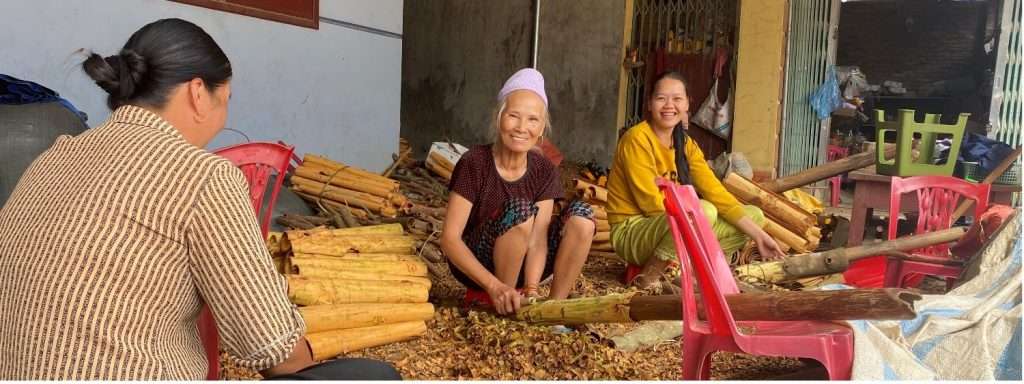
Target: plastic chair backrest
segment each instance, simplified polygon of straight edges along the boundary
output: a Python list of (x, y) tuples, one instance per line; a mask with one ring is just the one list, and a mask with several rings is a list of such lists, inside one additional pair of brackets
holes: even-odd
[[(736, 325), (725, 300), (725, 295), (740, 293), (719, 244), (702, 210), (698, 197), (692, 186), (683, 186), (660, 179), (656, 182), (665, 196), (665, 207), (681, 268), (682, 278), (684, 325), (688, 331), (706, 333), (700, 328), (708, 328), (711, 334), (736, 337)], [(698, 320), (697, 313), (698, 309), (692, 283), (692, 277), (695, 272), (700, 287), (707, 322)]]
[[(263, 238), (267, 236), (273, 212), (273, 208), (284, 180), (285, 175), (293, 158), (294, 147), (281, 143), (259, 142), (250, 142), (217, 149), (213, 152), (229, 160), (242, 170), (248, 182), (251, 201), (258, 220)], [(277, 175), (274, 179), (266, 209), (261, 215), (261, 208), (263, 204), (265, 192), (272, 175)]]
[[(891, 183), (890, 216), (888, 231), (888, 239), (895, 239), (897, 235), (898, 214), (903, 193), (916, 192), (918, 201), (918, 218), (914, 234), (921, 234), (950, 228), (955, 218), (951, 217), (962, 199), (970, 199), (975, 201), (975, 218), (980, 218), (988, 206), (990, 188), (991, 184), (975, 184), (958, 178), (946, 176), (918, 176), (908, 178), (892, 177)], [(949, 243), (944, 243), (913, 251), (914, 253), (933, 257), (948, 258)]]
[(848, 156), (849, 149), (845, 147), (842, 147), (834, 145), (827, 145), (827, 161), (833, 161), (838, 160), (844, 158)]

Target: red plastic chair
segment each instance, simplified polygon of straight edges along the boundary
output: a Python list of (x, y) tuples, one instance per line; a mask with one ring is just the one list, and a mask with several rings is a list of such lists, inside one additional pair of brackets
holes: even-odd
[[(841, 188), (842, 176), (838, 175), (831, 178), (829, 181), (831, 187), (830, 196), (830, 202), (832, 207), (838, 207), (841, 200)], [(829, 144), (827, 148), (827, 161), (830, 162), (844, 158), (848, 156), (849, 148)]]
[[(976, 184), (957, 178), (945, 176), (922, 176), (902, 179), (894, 176), (891, 183), (890, 212), (899, 212), (902, 193), (917, 192), (919, 211), (915, 234), (927, 233), (950, 228), (953, 221), (952, 214), (962, 199), (972, 199), (975, 203), (975, 218), (980, 218), (987, 208), (991, 184)], [(936, 264), (919, 261), (911, 261), (894, 258), (888, 258), (885, 268), (884, 287), (896, 287), (915, 286), (923, 279), (923, 275), (946, 277), (947, 288), (951, 288), (956, 279), (960, 277), (963, 267), (959, 266)], [(908, 252), (917, 256), (941, 262), (951, 260), (948, 242)], [(888, 239), (895, 239), (897, 235), (898, 214), (891, 213), (888, 228)]]
[[(287, 171), (293, 158), (294, 147), (282, 143), (250, 142), (217, 149), (213, 153), (226, 158), (240, 168), (248, 181), (251, 201), (259, 223), (262, 236), (266, 238), (273, 213), (273, 207), (284, 180), (283, 176)], [(219, 380), (219, 339), (214, 318), (208, 307), (204, 305), (198, 320), (199, 333), (208, 359), (208, 380)], [(276, 175), (265, 212), (259, 214), (264, 200), (266, 188), (272, 174)]]
[[(739, 293), (731, 271), (710, 226), (701, 210), (698, 198), (692, 186), (680, 186), (660, 179), (658, 184), (666, 198), (665, 205), (682, 272), (683, 348), (683, 380), (710, 379), (711, 353), (719, 351), (727, 351), (766, 356), (783, 356), (815, 359), (824, 365), (831, 379), (848, 380), (851, 374), (853, 353), (853, 335), (849, 328), (832, 322), (812, 321), (734, 321), (724, 296)], [(707, 320), (700, 320), (692, 282), (694, 270), (699, 285)]]

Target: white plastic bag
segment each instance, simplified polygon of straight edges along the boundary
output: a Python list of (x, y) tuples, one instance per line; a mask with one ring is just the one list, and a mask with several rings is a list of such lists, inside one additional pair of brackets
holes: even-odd
[(732, 108), (731, 91), (724, 102), (718, 101), (718, 79), (716, 78), (708, 96), (691, 120), (691, 122), (705, 129), (722, 138), (729, 139), (731, 132), (731, 110)]

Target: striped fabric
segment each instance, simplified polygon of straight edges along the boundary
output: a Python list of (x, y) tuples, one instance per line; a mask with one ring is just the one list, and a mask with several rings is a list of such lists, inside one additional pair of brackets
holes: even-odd
[(211, 305), (219, 329), (221, 345), (245, 367), (263, 369), (283, 361), (306, 329), (295, 307), (287, 300), (285, 280), (275, 272), (261, 239), (242, 173), (226, 160), (191, 145), (167, 122), (143, 108), (127, 106), (116, 109), (107, 122), (76, 137), (62, 136), (27, 169), (0, 214), (0, 379), (203, 379), (207, 366), (197, 331), (197, 315), (204, 300)]

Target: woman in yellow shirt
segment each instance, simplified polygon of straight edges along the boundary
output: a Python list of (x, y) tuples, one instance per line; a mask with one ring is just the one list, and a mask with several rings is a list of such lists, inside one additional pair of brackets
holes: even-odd
[[(630, 264), (644, 267), (633, 283), (638, 287), (645, 288), (658, 281), (666, 267), (677, 257), (665, 213), (663, 198), (655, 183), (655, 178), (662, 177), (681, 183), (693, 185), (701, 197), (702, 207), (725, 253), (729, 254), (741, 248), (748, 239), (754, 240), (761, 255), (768, 258), (780, 258), (785, 256), (773, 238), (763, 231), (764, 217), (759, 208), (743, 205), (725, 189), (705, 161), (703, 153), (693, 140), (688, 140), (685, 133), (689, 104), (684, 77), (675, 72), (667, 72), (656, 79), (648, 105), (650, 114), (649, 119), (632, 127), (619, 139), (608, 182), (608, 215), (611, 226), (611, 242), (617, 254)], [(677, 160), (675, 147), (682, 144), (684, 157)]]

